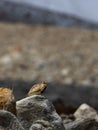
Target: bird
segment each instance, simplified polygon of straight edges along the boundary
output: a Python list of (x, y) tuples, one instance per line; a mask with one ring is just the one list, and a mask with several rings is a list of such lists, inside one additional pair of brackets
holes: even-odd
[(13, 90), (7, 88), (1, 87), (0, 88), (0, 110), (5, 110), (9, 111), (15, 115), (16, 115), (16, 102), (15, 97), (13, 93)]
[(41, 92), (42, 94), (45, 90), (47, 86), (47, 85), (45, 81), (42, 82), (38, 84), (33, 85), (29, 91), (28, 94), (28, 96), (35, 95), (41, 95)]

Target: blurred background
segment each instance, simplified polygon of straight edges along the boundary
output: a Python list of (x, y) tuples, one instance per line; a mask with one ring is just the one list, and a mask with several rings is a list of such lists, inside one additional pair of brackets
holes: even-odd
[(79, 105), (83, 103), (87, 103), (97, 109), (98, 109), (98, 104), (97, 100), (98, 96), (98, 1), (96, 0), (91, 1), (87, 0), (86, 1), (82, 0), (56, 0), (52, 1), (48, 0), (0, 0), (0, 87), (7, 87), (11, 88), (14, 87), (14, 92), (17, 100), (21, 99), (27, 96), (27, 94), (32, 85), (36, 83), (40, 83), (42, 81), (46, 81), (48, 86), (44, 94), (55, 106), (57, 111), (59, 114), (66, 113), (73, 113)]

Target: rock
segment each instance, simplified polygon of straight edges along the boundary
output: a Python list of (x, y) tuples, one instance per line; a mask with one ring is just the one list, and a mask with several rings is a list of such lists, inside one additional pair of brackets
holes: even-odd
[(95, 123), (97, 122), (93, 119), (83, 119), (75, 121), (74, 121), (70, 123), (66, 124), (65, 125), (66, 130), (98, 130), (98, 126), (97, 128), (98, 124), (98, 123)]
[(3, 130), (25, 130), (23, 128), (16, 117), (10, 112), (2, 110), (0, 110), (0, 127), (1, 129), (0, 130), (2, 129)]
[(61, 117), (63, 121), (63, 124), (66, 124), (71, 122), (75, 120), (74, 115), (72, 114), (67, 115), (63, 114), (62, 113)]
[[(68, 115), (68, 119), (66, 117), (65, 115), (63, 122), (66, 129), (67, 130), (98, 130), (98, 119), (97, 121), (98, 117), (96, 110), (93, 110), (95, 109), (86, 104), (82, 104), (76, 111), (73, 115), (72, 115), (71, 119)], [(75, 118), (72, 119), (73, 116)], [(69, 119), (71, 120), (67, 120)]]
[(61, 70), (61, 74), (64, 76), (67, 76), (69, 74), (70, 70), (70, 68), (64, 68)]
[(66, 77), (63, 82), (63, 83), (67, 84), (71, 85), (69, 84), (74, 84), (74, 80), (70, 77)]
[(90, 79), (86, 79), (82, 81), (81, 84), (87, 86), (92, 86), (92, 83)]
[(75, 118), (78, 119), (89, 118), (94, 119), (98, 119), (97, 111), (93, 108), (86, 104), (82, 104), (76, 111), (74, 114)]
[(2, 88), (4, 87), (0, 88), (0, 108), (1, 110), (5, 110), (9, 111), (15, 115), (16, 115), (16, 102), (15, 97), (12, 90), (7, 88)]
[(44, 97), (40, 95), (33, 95), (31, 96), (26, 98), (19, 101), (17, 101), (17, 114), (18, 118), (23, 126), (24, 126), (25, 130), (28, 130), (30, 127), (30, 130), (37, 130), (35, 129), (40, 130), (64, 130), (64, 127), (61, 119), (57, 113), (56, 112), (53, 105)]
[(52, 126), (48, 121), (42, 120), (38, 120), (35, 122), (34, 123), (30, 128), (30, 130), (53, 130)]

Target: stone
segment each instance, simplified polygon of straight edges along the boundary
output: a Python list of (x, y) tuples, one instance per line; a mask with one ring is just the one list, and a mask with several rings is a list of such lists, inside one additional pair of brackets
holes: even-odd
[(97, 111), (93, 108), (86, 104), (84, 104), (80, 105), (80, 106), (76, 111), (74, 114), (75, 118), (78, 119), (89, 118), (94, 119), (98, 119)]
[(81, 105), (76, 111), (73, 115), (74, 119), (69, 121), (70, 122), (66, 122), (66, 117), (63, 121), (64, 125), (66, 129), (67, 130), (98, 130), (98, 119), (97, 121), (98, 117), (97, 112), (95, 109), (84, 103), (84, 104)]
[(61, 74), (64, 76), (67, 76), (69, 74), (70, 70), (70, 68), (64, 68), (61, 70)]
[(34, 123), (30, 128), (30, 130), (53, 130), (52, 126), (48, 121), (42, 120), (38, 120), (35, 122)]
[(25, 130), (29, 130), (30, 127), (30, 130), (65, 130), (61, 117), (57, 114), (54, 107), (50, 101), (48, 101), (48, 99), (43, 96), (39, 95), (32, 95), (32, 96), (25, 98), (19, 101), (18, 100), (16, 104), (17, 110), (17, 116), (22, 125), (25, 129)]
[(0, 110), (0, 130), (24, 130), (21, 124), (20, 124), (18, 120), (15, 116), (16, 115), (14, 115), (10, 112), (4, 110)]
[(76, 120), (70, 123), (66, 124), (65, 125), (66, 130), (98, 130), (98, 126), (97, 128), (98, 124), (94, 119), (88, 119), (90, 118), (86, 119)]

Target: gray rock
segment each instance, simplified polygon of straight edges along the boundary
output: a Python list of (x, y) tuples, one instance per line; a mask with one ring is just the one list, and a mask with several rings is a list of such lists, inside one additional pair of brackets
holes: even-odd
[(74, 114), (75, 118), (78, 119), (89, 118), (94, 119), (98, 119), (98, 115), (96, 110), (88, 105), (87, 104), (84, 104), (80, 105), (80, 106), (76, 111)]
[(35, 122), (34, 123), (30, 128), (30, 130), (53, 130), (52, 126), (48, 121), (42, 120), (38, 120)]
[(73, 116), (74, 118), (75, 119), (68, 121), (70, 122), (66, 122), (66, 118), (64, 119), (65, 121), (63, 121), (64, 125), (66, 129), (67, 130), (98, 130), (98, 124), (97, 117), (98, 119), (97, 111), (93, 108), (86, 104), (82, 104), (76, 111)]
[(16, 117), (11, 113), (7, 111), (1, 110), (0, 111), (0, 127), (4, 129), (5, 130), (25, 130), (23, 128)]
[(64, 126), (63, 125), (62, 121), (58, 114), (56, 112), (53, 105), (44, 97), (40, 95), (35, 95), (28, 97), (19, 101), (17, 101), (17, 114), (18, 118), (23, 126), (24, 126), (25, 130), (28, 130), (30, 127), (30, 130), (37, 130), (35, 129), (40, 130), (65, 130)]
[(66, 124), (65, 125), (66, 130), (98, 130), (98, 125), (94, 119), (82, 119), (80, 120), (74, 121), (70, 123)]

